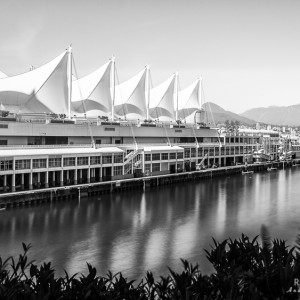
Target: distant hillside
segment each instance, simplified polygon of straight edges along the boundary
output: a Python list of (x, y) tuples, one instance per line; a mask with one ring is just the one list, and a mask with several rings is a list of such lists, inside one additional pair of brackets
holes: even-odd
[(280, 106), (273, 106), (265, 108), (264, 107), (251, 109), (241, 114), (243, 117), (250, 118), (258, 122), (262, 122), (264, 123), (276, 125), (280, 125), (299, 126), (300, 124), (300, 104), (295, 105), (278, 107)]
[(207, 112), (208, 121), (212, 123), (213, 123), (213, 121), (211, 115), (211, 111), (212, 113), (215, 124), (225, 123), (226, 120), (233, 121), (239, 121), (241, 125), (252, 126), (257, 122), (251, 119), (225, 110), (221, 107), (211, 102), (208, 102), (203, 105), (204, 108)]

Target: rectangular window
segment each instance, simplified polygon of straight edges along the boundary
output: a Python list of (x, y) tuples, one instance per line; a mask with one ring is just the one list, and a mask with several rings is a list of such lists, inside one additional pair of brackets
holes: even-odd
[(106, 128), (103, 130), (108, 131), (115, 131), (115, 128)]
[(46, 159), (33, 159), (33, 169), (44, 168), (46, 168)]
[(203, 148), (200, 147), (198, 150), (198, 157), (202, 157), (203, 155)]
[(159, 172), (160, 170), (160, 163), (153, 163), (152, 166), (152, 172)]
[(104, 155), (102, 159), (102, 163), (105, 164), (111, 164), (112, 162), (112, 155)]
[(90, 157), (90, 165), (102, 164), (101, 163), (101, 156), (94, 156)]
[(178, 152), (177, 155), (177, 159), (183, 159), (183, 152)]
[(8, 128), (8, 124), (0, 124), (0, 128), (4, 128), (7, 129)]
[(215, 149), (215, 155), (218, 156), (219, 154), (219, 148), (217, 146)]
[(176, 153), (170, 153), (170, 160), (175, 160), (176, 158)]
[(61, 167), (61, 157), (53, 157), (49, 158), (49, 168), (57, 167)]
[(78, 157), (77, 160), (77, 164), (78, 166), (87, 165), (89, 164), (89, 158), (87, 157)]
[(63, 159), (63, 165), (66, 166), (75, 166), (75, 157), (67, 157)]
[(151, 161), (151, 154), (145, 154), (145, 161)]
[(152, 160), (155, 161), (160, 160), (160, 153), (154, 153), (156, 154), (152, 154)]
[(188, 148), (186, 149), (184, 149), (184, 157), (186, 158), (190, 158), (190, 149)]
[(114, 157), (114, 163), (122, 163), (123, 161), (123, 154), (115, 154)]
[(30, 160), (16, 160), (15, 163), (15, 169), (17, 170), (30, 169)]
[(196, 157), (196, 149), (195, 148), (191, 148), (191, 157)]
[(161, 158), (163, 160), (168, 160), (168, 153), (162, 153)]
[(7, 145), (8, 144), (7, 140), (0, 140), (0, 145)]
[(151, 164), (145, 164), (145, 173), (147, 174), (148, 172), (148, 175), (151, 171)]
[(121, 166), (114, 166), (114, 176), (118, 176), (123, 175), (123, 167)]

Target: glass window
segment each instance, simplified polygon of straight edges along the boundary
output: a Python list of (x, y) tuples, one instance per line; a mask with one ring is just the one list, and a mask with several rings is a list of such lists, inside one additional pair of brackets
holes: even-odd
[(66, 157), (68, 158), (64, 158), (63, 161), (63, 165), (66, 166), (75, 166), (75, 157)]
[(33, 159), (33, 169), (42, 168), (46, 168), (46, 159)]
[(170, 160), (175, 160), (176, 158), (176, 153), (170, 153)]
[(151, 161), (151, 154), (145, 154), (145, 161)]
[(168, 160), (168, 153), (162, 153), (161, 159), (164, 160)]
[(94, 156), (90, 157), (90, 164), (92, 165), (101, 164), (101, 156)]
[(122, 163), (123, 161), (123, 154), (115, 154), (114, 157), (114, 163)]
[(121, 166), (114, 166), (114, 176), (118, 176), (123, 175), (123, 167)]
[(183, 152), (178, 152), (177, 155), (177, 159), (183, 159)]
[(160, 170), (160, 163), (153, 163), (152, 166), (152, 172), (159, 172)]
[(30, 160), (16, 160), (15, 163), (15, 169), (18, 170), (26, 169), (30, 169)]
[(184, 149), (184, 157), (186, 158), (190, 158), (190, 149), (188, 148), (189, 149)]
[(111, 164), (112, 162), (112, 155), (104, 155), (102, 159), (102, 163), (105, 164)]
[(88, 159), (89, 161), (88, 157), (78, 157), (77, 160), (77, 165), (81, 166), (82, 165), (88, 165), (89, 164)]
[(191, 157), (196, 157), (196, 149), (195, 148), (191, 148)]
[(156, 154), (152, 154), (152, 160), (155, 161), (156, 160), (160, 160), (160, 153), (154, 153)]
[(61, 165), (61, 157), (57, 158), (49, 158), (49, 168), (54, 167), (60, 167)]

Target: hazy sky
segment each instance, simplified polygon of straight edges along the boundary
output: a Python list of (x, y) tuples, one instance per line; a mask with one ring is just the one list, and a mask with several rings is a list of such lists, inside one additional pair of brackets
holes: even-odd
[(275, 105), (282, 106), (300, 103), (300, 0), (294, 0), (131, 0), (1, 0), (0, 7), (0, 71), (12, 76), (28, 70), (30, 64), (37, 67), (51, 60), (67, 48), (68, 44), (72, 43), (77, 72), (80, 78), (106, 63), (113, 53), (116, 59), (119, 82), (127, 80), (143, 68), (146, 64), (150, 64), (153, 87), (165, 80), (177, 70), (180, 76), (180, 88), (184, 88), (192, 83), (198, 77), (202, 76), (206, 101), (211, 101), (228, 110), (239, 113), (254, 107)]

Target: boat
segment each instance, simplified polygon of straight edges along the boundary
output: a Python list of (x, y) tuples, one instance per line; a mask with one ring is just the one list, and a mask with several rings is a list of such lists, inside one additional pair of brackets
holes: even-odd
[(242, 175), (251, 174), (255, 173), (254, 172), (253, 170), (249, 170), (247, 171), (242, 171)]

